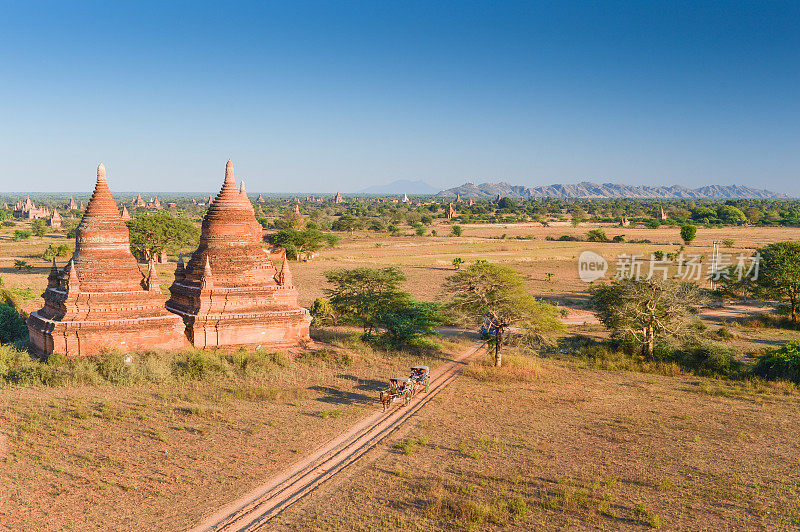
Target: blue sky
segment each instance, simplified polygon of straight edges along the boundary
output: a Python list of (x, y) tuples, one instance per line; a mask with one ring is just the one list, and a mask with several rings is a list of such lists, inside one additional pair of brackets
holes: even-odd
[(399, 179), (421, 179), (437, 187), (496, 180), (530, 186), (586, 180), (635, 184), (742, 184), (800, 195), (800, 2), (473, 2), (387, 2), (46, 2), (0, 1), (0, 191), (90, 191), (97, 162), (107, 164), (112, 191), (209, 191), (218, 189), (229, 157), (251, 192), (353, 191)]

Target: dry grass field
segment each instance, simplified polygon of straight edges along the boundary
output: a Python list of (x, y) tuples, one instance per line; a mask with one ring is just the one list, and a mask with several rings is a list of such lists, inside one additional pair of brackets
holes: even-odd
[[(783, 529), (800, 527), (800, 458), (796, 422), (800, 413), (800, 393), (793, 387), (714, 381), (680, 373), (660, 374), (613, 370), (573, 359), (529, 358), (497, 373), (478, 364), (418, 414), (416, 425), (372, 453), (373, 460), (356, 467), (349, 478), (337, 479), (283, 515), (276, 526), (291, 529), (412, 529), (556, 528)], [(0, 387), (0, 528), (36, 530), (84, 529), (173, 530), (188, 527), (217, 507), (243, 494), (375, 408), (373, 401), (381, 382), (422, 359), (409, 353), (386, 356), (342, 332), (319, 332), (337, 356), (279, 356), (256, 376), (130, 386)], [(464, 225), (462, 237), (450, 237), (448, 225), (434, 226), (440, 237), (393, 236), (364, 232), (342, 236), (340, 244), (309, 263), (291, 263), (302, 304), (309, 305), (325, 288), (324, 271), (336, 268), (399, 265), (408, 277), (406, 287), (417, 299), (442, 300), (441, 282), (453, 272), (452, 259), (500, 261), (526, 277), (530, 292), (573, 311), (568, 334), (602, 338), (607, 334), (585, 311), (586, 286), (577, 276), (577, 256), (592, 249), (610, 260), (622, 253), (646, 255), (679, 250), (678, 228), (643, 229), (602, 226), (608, 235), (652, 243), (595, 243), (545, 240), (563, 235), (580, 235), (600, 225)], [(28, 312), (39, 308), (50, 265), (40, 257), (47, 245), (69, 243), (61, 232), (12, 243), (12, 233), (26, 224), (0, 229), (0, 276)], [(746, 359), (774, 344), (800, 337), (797, 331), (767, 328), (741, 320), (759, 309), (707, 309), (702, 315), (711, 332), (723, 326), (732, 333), (728, 341)], [(696, 241), (684, 252), (710, 254), (713, 240), (733, 239), (727, 253), (749, 252), (768, 243), (800, 238), (798, 228), (700, 228)], [(464, 345), (462, 341), (444, 341), (444, 350), (427, 360), (432, 366)], [(163, 290), (167, 295), (175, 264), (157, 265)], [(14, 268), (14, 260), (25, 260), (34, 267), (28, 271)]]
[(434, 400), (435, 405), (420, 412), (415, 427), (390, 439), (347, 479), (327, 485), (283, 514), (272, 530), (480, 530), (583, 529), (784, 530), (800, 528), (800, 451), (796, 423), (800, 410), (800, 394), (779, 388), (750, 389), (689, 377), (607, 371), (544, 359), (534, 365), (497, 371), (474, 364), (474, 368)]
[(409, 366), (424, 362), (434, 367), (463, 348), (464, 340), (444, 340), (444, 350), (427, 355), (377, 352), (344, 333), (328, 332), (314, 334), (329, 342), (329, 349), (317, 352), (286, 353), (270, 358), (247, 370), (245, 378), (212, 375), (201, 380), (171, 380), (162, 384), (43, 387), (0, 387), (0, 506), (0, 527), (16, 530), (176, 530), (186, 528), (311, 451), (378, 407), (377, 392), (385, 386), (387, 376), (407, 373)]

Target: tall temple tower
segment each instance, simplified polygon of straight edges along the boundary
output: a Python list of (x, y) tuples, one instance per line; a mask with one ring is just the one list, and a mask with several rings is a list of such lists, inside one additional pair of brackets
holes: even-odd
[(186, 325), (186, 335), (195, 347), (261, 345), (270, 347), (291, 346), (310, 340), (309, 329), (311, 318), (308, 311), (297, 304), (298, 297), (287, 261), (282, 266), (281, 274), (277, 272), (262, 246), (262, 229), (255, 216), (253, 207), (243, 188), (237, 190), (232, 163), (228, 160), (223, 187), (211, 204), (203, 221), (199, 246), (185, 266), (179, 261), (166, 309), (182, 317)]
[(124, 352), (156, 348), (169, 349), (181, 348), (188, 345), (180, 318), (166, 311), (155, 268), (152, 263), (147, 274), (142, 273), (129, 248), (129, 234), (107, 185), (105, 168), (102, 164), (98, 165), (96, 186), (77, 231), (75, 252), (64, 270), (58, 270), (54, 260), (44, 297), (44, 307), (30, 314), (27, 322), (32, 349), (38, 355), (48, 355), (54, 352), (74, 356), (88, 356), (111, 350)]

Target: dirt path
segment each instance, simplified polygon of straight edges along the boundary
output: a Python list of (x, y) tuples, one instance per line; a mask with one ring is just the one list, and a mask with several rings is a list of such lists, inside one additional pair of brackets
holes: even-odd
[(386, 412), (379, 411), (359, 422), (345, 433), (324, 445), (307, 457), (240, 499), (221, 509), (204, 522), (193, 528), (191, 532), (229, 530), (248, 531), (261, 529), (274, 517), (363, 455), (396, 429), (456, 378), (466, 365), (466, 360), (481, 349), (482, 344), (475, 344), (432, 372), (429, 391), (414, 397), (407, 406), (395, 407)]

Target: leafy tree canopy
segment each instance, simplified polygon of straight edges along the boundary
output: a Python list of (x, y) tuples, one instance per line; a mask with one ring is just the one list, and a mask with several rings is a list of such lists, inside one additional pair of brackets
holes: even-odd
[(800, 242), (786, 241), (771, 244), (759, 250), (760, 258), (758, 275), (755, 281), (754, 291), (756, 296), (772, 299), (783, 300), (789, 303), (792, 323), (797, 323), (797, 314), (800, 303)]
[(134, 254), (143, 255), (151, 254), (156, 255), (164, 251), (176, 251), (184, 247), (196, 245), (200, 234), (200, 229), (187, 219), (174, 216), (166, 212), (155, 212), (140, 215), (126, 222), (130, 232), (130, 248)]
[(302, 252), (312, 253), (326, 246), (335, 246), (339, 239), (337, 236), (330, 233), (325, 233), (317, 229), (308, 227), (302, 230), (290, 228), (284, 229), (268, 237), (270, 242), (276, 244), (285, 248), (289, 258), (296, 259)]
[(452, 295), (452, 300), (449, 306), (459, 320), (468, 325), (478, 327), (487, 317), (494, 325), (495, 364), (499, 367), (502, 363), (500, 351), (504, 334), (508, 328), (514, 326), (519, 328), (525, 338), (540, 338), (550, 332), (561, 330), (563, 326), (558, 319), (555, 307), (528, 294), (525, 280), (509, 267), (482, 261), (477, 262), (447, 278), (444, 288), (446, 293)]
[(688, 330), (686, 326), (698, 307), (705, 301), (699, 288), (693, 283), (653, 278), (648, 280), (628, 279), (615, 280), (609, 284), (599, 284), (590, 288), (590, 301), (600, 320), (612, 333), (615, 338), (630, 346), (638, 346), (645, 357), (652, 358), (656, 340), (683, 337)]

